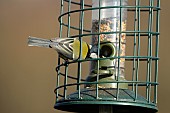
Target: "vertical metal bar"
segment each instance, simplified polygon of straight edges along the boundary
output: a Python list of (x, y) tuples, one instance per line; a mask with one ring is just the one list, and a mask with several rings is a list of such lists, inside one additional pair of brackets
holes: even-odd
[[(57, 82), (56, 87), (59, 87), (60, 83), (60, 67), (58, 67), (57, 72)], [(61, 39), (62, 35), (62, 18), (61, 16), (60, 25), (59, 36)], [(63, 12), (63, 0), (59, 1), (61, 2), (60, 6), (61, 4), (60, 8), (61, 6), (60, 11), (60, 16)], [(59, 93), (59, 89), (57, 89), (56, 92), (56, 101), (58, 101), (59, 97), (58, 99)], [(58, 57), (58, 65), (60, 65), (60, 57)]]
[[(65, 72), (64, 85), (64, 99), (68, 98), (67, 97), (67, 85), (66, 87), (67, 83), (68, 79), (67, 81), (68, 75), (68, 65), (66, 61), (65, 64), (66, 62), (65, 67)], [(67, 37), (69, 37), (70, 31), (70, 13), (68, 13), (68, 22), (67, 31)], [(70, 4), (71, 6), (71, 0), (69, 0), (68, 5), (68, 12), (70, 11), (70, 6), (71, 8)]]
[[(116, 24), (116, 31), (115, 29), (116, 35), (115, 33), (116, 39), (116, 46), (115, 47), (116, 51), (118, 50), (118, 46), (119, 42), (118, 43), (119, 38), (118, 40), (119, 35), (118, 37), (117, 33), (119, 30), (118, 28), (117, 30), (118, 24), (117, 25), (118, 21), (118, 20), (116, 16), (114, 18), (117, 20), (113, 22), (117, 23)], [(115, 78), (117, 81), (118, 71), (117, 69), (118, 65), (117, 67), (118, 63), (117, 65), (118, 59), (118, 58), (115, 59), (115, 70), (114, 68), (115, 74)], [(118, 14), (118, 8), (116, 8), (114, 9), (117, 14), (116, 15)], [(118, 54), (116, 53), (116, 57), (119, 57), (118, 56)], [(116, 2), (115, 6), (118, 5)]]
[(65, 72), (64, 85), (64, 99), (67, 99), (67, 85), (66, 87), (67, 83), (68, 73), (68, 64), (65, 64)]
[[(67, 32), (67, 37), (71, 36), (70, 35), (70, 13), (68, 13), (68, 18), (67, 19), (68, 23)], [(69, 0), (68, 5), (68, 12), (70, 12), (71, 6), (71, 0)]]
[[(137, 35), (135, 31), (137, 30), (137, 23), (138, 19), (137, 14), (137, 0), (135, 0), (135, 9), (134, 22), (134, 43), (133, 52), (133, 56), (136, 56), (136, 35)], [(136, 63), (136, 58), (134, 58), (133, 61), (133, 67), (132, 71), (133, 69), (132, 74), (132, 81), (136, 80), (135, 79)], [(132, 83), (132, 91), (135, 91), (134, 83)]]
[[(62, 36), (62, 27), (63, 29), (62, 23), (63, 21), (62, 20), (63, 18), (62, 17), (59, 19), (62, 19), (58, 22), (60, 22), (60, 25), (59, 38), (63, 37)], [(63, 0), (61, 0), (61, 2), (60, 6), (61, 4), (60, 8), (61, 6), (60, 11), (60, 15), (62, 15), (64, 10), (64, 4)]]
[[(98, 39), (98, 45), (97, 58), (99, 58), (100, 52), (100, 34), (101, 20), (101, 7), (100, 9), (101, 5), (101, 0), (99, 0), (99, 10), (98, 8), (99, 12), (99, 19), (98, 24), (99, 22), (98, 27), (98, 34), (99, 32)], [(99, 83), (98, 85), (99, 79), (99, 73), (100, 75), (99, 70), (100, 64), (98, 59), (97, 61), (97, 75), (96, 80), (97, 78), (96, 83), (97, 83), (96, 86), (96, 99), (100, 98), (98, 96), (98, 89)]]
[(120, 85), (119, 80), (120, 74), (119, 76), (120, 72), (120, 54), (121, 46), (121, 42), (122, 28), (122, 0), (120, 0), (120, 5), (119, 3), (120, 9), (119, 7), (120, 13), (120, 19), (119, 26), (120, 24), (119, 29), (119, 41), (118, 54), (118, 72), (117, 79), (118, 83), (117, 81), (117, 87), (116, 98), (118, 101), (119, 97), (119, 83)]
[[(151, 32), (150, 41), (150, 56), (152, 57), (153, 41), (153, 35)], [(150, 30), (152, 33), (153, 29), (153, 7), (152, 9), (151, 7), (151, 23)], [(152, 59), (150, 59), (150, 71), (149, 82), (152, 82)], [(149, 96), (148, 94), (149, 104), (151, 101), (151, 94), (152, 88), (152, 84), (149, 84)], [(150, 2), (151, 6), (152, 8), (153, 6), (154, 4), (153, 1), (155, 0), (151, 0)]]
[[(152, 33), (151, 35), (152, 30), (153, 18), (153, 7), (152, 9), (153, 4), (153, 0), (150, 0), (149, 3), (149, 8), (150, 6), (149, 10), (149, 14), (148, 25), (148, 57), (152, 57)], [(150, 58), (148, 58), (147, 63), (147, 78), (146, 82), (147, 80), (146, 93), (146, 97), (149, 103), (150, 103), (151, 89), (151, 83), (150, 85), (151, 79), (151, 75), (152, 63), (152, 59)]]
[[(155, 9), (157, 10), (156, 15), (156, 32), (160, 33), (158, 32), (160, 31), (159, 28), (160, 14), (160, 10), (159, 9)], [(156, 45), (155, 52), (155, 56), (158, 57), (159, 49), (159, 35), (160, 34), (156, 35)], [(155, 63), (155, 83), (159, 82), (158, 81), (158, 60), (156, 60)], [(157, 85), (154, 85), (154, 103), (157, 103), (157, 92), (158, 88)], [(160, 0), (157, 0), (157, 7), (160, 8)]]
[[(137, 56), (140, 56), (140, 31), (141, 33), (140, 28), (140, 6), (139, 8), (140, 4), (140, 0), (136, 0), (138, 1), (137, 6), (138, 4), (138, 11), (137, 9), (138, 13), (137, 12), (138, 20), (138, 41), (137, 44), (138, 42), (137, 52)], [(138, 82), (139, 68), (139, 61), (140, 63), (139, 58), (137, 58), (137, 62), (135, 63), (137, 63), (136, 68), (136, 82)], [(135, 102), (137, 100), (138, 94), (138, 83), (136, 83), (135, 88)]]
[[(80, 0), (80, 9), (83, 11), (80, 12), (79, 25), (79, 35), (83, 34), (83, 29), (84, 15), (84, 10), (83, 12), (84, 6), (84, 0)], [(81, 89), (80, 85), (82, 72), (81, 73), (82, 66), (81, 62), (78, 62), (78, 77), (77, 81), (78, 85), (77, 84), (78, 96), (79, 100), (81, 98), (81, 94), (80, 87)], [(81, 61), (82, 58), (82, 37), (79, 37), (80, 45), (80, 54), (79, 55)]]
[[(60, 83), (60, 67), (58, 67), (57, 72), (57, 81), (56, 88), (59, 87)], [(58, 101), (59, 97), (58, 98), (59, 94), (59, 89), (57, 89), (56, 92), (56, 101)], [(58, 56), (58, 65), (60, 65), (60, 58)]]
[[(149, 63), (149, 58), (147, 59), (147, 73), (146, 73), (146, 77), (147, 79), (146, 79), (146, 97), (148, 101), (149, 85), (148, 82), (149, 82), (149, 75), (150, 73), (149, 73), (149, 64), (151, 64)], [(150, 31), (150, 18), (151, 18), (151, 9), (149, 8), (149, 18), (148, 18), (148, 53), (147, 53), (148, 56), (149, 57), (150, 54), (150, 32), (149, 31)], [(149, 5), (150, 5), (150, 2), (149, 2)], [(149, 0), (150, 1), (150, 0)]]
[[(134, 21), (134, 45), (133, 52), (133, 56), (136, 56), (137, 40), (136, 42), (137, 33), (135, 31), (137, 31), (137, 23), (138, 19), (137, 12), (138, 8), (137, 10), (137, 0), (135, 0), (135, 10)], [(135, 77), (136, 65), (136, 58), (134, 58), (133, 61), (133, 68), (132, 77), (132, 81), (135, 81)], [(134, 91), (135, 90), (134, 83), (132, 83), (132, 91)]]

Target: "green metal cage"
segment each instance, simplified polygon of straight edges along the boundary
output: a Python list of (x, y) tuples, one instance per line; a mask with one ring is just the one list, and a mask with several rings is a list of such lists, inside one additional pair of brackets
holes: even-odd
[[(159, 58), (158, 54), (159, 44), (159, 36), (160, 0), (115, 0), (120, 4), (112, 6), (103, 6), (101, 1), (108, 1), (106, 0), (95, 0), (99, 3), (97, 7), (93, 7), (92, 0), (60, 0), (60, 15), (58, 18), (60, 25), (59, 37), (63, 37), (76, 38), (80, 40), (80, 50), (82, 49), (82, 41), (90, 42), (95, 36), (97, 40), (98, 52), (98, 57), (96, 58), (81, 59), (82, 52), (80, 51), (80, 57), (77, 61), (65, 61), (58, 57), (58, 66), (56, 67), (57, 75), (57, 85), (55, 90), (56, 96), (56, 102), (54, 108), (65, 111), (76, 112), (89, 112), (98, 113), (103, 106), (106, 108), (110, 107), (114, 113), (141, 113), (145, 112), (150, 113), (154, 113), (158, 110), (157, 106), (158, 74), (158, 62)], [(101, 31), (102, 21), (103, 23), (101, 16), (103, 11), (115, 10), (116, 8), (120, 16), (118, 24), (119, 30), (105, 31)], [(112, 47), (116, 50), (116, 55), (104, 57), (99, 57), (102, 45), (101, 36), (106, 36), (104, 35), (112, 36), (114, 35), (118, 37), (117, 46)], [(93, 11), (97, 11), (98, 15), (97, 27), (96, 32), (93, 32), (93, 22), (92, 18)], [(126, 35), (126, 40), (124, 43), (126, 46), (126, 54), (121, 55), (121, 44), (122, 34)], [(125, 8), (127, 15), (127, 21), (126, 29), (122, 31), (123, 25), (123, 12)], [(95, 65), (95, 67), (91, 66), (93, 70), (86, 71), (90, 67), (90, 63)], [(121, 77), (120, 69), (124, 71), (124, 78)], [(124, 60), (124, 67), (121, 67), (121, 60)], [(116, 61), (116, 68), (111, 64)], [(123, 1), (127, 1), (127, 5), (123, 5)], [(102, 66), (106, 62), (107, 67)]]

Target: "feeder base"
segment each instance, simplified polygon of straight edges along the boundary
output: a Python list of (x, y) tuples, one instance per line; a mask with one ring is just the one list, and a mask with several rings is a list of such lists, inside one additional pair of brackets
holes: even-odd
[(81, 90), (81, 97), (79, 100), (78, 96), (78, 92), (76, 92), (67, 96), (67, 99), (62, 99), (56, 102), (54, 108), (59, 110), (72, 112), (87, 113), (87, 112), (94, 113), (98, 113), (99, 111), (99, 107), (105, 105), (112, 106), (113, 113), (155, 113), (157, 112), (157, 108), (156, 104), (152, 103), (149, 103), (143, 96), (137, 95), (136, 101), (135, 98), (135, 92), (132, 91), (127, 89), (119, 89), (119, 93), (118, 98), (116, 98), (117, 92), (118, 89), (109, 88), (101, 89), (98, 90), (98, 94), (99, 98), (97, 100), (96, 95), (96, 89), (94, 89), (88, 88), (90, 89), (85, 89)]

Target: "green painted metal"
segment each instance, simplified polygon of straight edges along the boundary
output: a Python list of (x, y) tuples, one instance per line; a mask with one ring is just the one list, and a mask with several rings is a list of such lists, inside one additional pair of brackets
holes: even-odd
[[(102, 89), (101, 88), (98, 90), (98, 94), (100, 98), (96, 99), (96, 90), (95, 88), (93, 89), (85, 89), (81, 90), (81, 99), (78, 99), (78, 92), (73, 93), (69, 95), (67, 100), (61, 99), (55, 106), (55, 108), (62, 110), (70, 111), (75, 112), (73, 111), (84, 112), (91, 111), (90, 108), (95, 111), (99, 111), (97, 110), (100, 104), (101, 105), (115, 105), (115, 108), (113, 107), (114, 110), (116, 108), (118, 112), (119, 113), (123, 109), (129, 109), (128, 112), (123, 111), (125, 112), (122, 113), (133, 113), (137, 111), (132, 111), (135, 110), (143, 110), (138, 112), (141, 113), (145, 111), (149, 111), (149, 113), (153, 113), (153, 112), (157, 111), (157, 106), (154, 105), (156, 104), (149, 104), (145, 98), (139, 95), (138, 96), (136, 102), (134, 102), (135, 98), (135, 92), (132, 91), (127, 89), (120, 89), (119, 92), (120, 92), (119, 96), (119, 100), (117, 100), (117, 89), (108, 88)], [(83, 107), (85, 106), (89, 108), (86, 110), (81, 108), (85, 108)], [(117, 108), (117, 106), (119, 106), (120, 111)], [(71, 106), (71, 107), (68, 106), (72, 105)], [(132, 107), (134, 106), (135, 108)]]
[[(144, 0), (148, 3), (143, 6), (143, 0), (130, 0), (134, 3), (126, 6), (113, 6), (101, 7), (101, 0), (99, 0), (99, 7), (94, 7), (90, 4), (86, 4), (87, 0), (60, 0), (60, 14), (58, 18), (60, 25), (59, 38), (65, 37), (76, 38), (80, 40), (80, 58), (75, 61), (68, 61), (64, 62), (58, 57), (58, 66), (56, 67), (57, 75), (57, 82), (55, 91), (56, 95), (56, 102), (54, 107), (60, 110), (76, 112), (88, 112), (93, 111), (98, 112), (100, 105), (108, 105), (112, 107), (115, 113), (132, 113), (137, 111), (140, 113), (146, 112), (147, 113), (154, 113), (158, 110), (157, 106), (158, 74), (159, 47), (159, 36), (160, 4), (160, 0)], [(101, 18), (99, 17), (99, 27), (98, 32), (94, 33), (91, 32), (91, 28), (88, 29), (84, 27), (85, 21), (92, 23), (90, 19), (86, 20), (86, 14), (91, 12), (95, 10), (99, 10), (99, 15), (101, 15), (101, 10), (106, 9), (110, 9), (114, 8), (120, 8), (120, 22), (122, 18), (121, 11), (122, 13), (122, 8), (127, 8), (128, 14), (133, 14), (134, 18), (126, 21), (132, 21), (133, 25), (133, 29), (127, 29), (126, 31), (122, 31), (122, 24), (120, 24), (120, 31), (100, 32)], [(112, 55), (108, 57), (103, 58), (99, 58), (101, 45), (100, 38), (101, 34), (107, 35), (112, 34), (117, 34), (121, 37), (122, 32), (125, 33), (127, 39), (132, 41), (131, 46), (133, 47), (132, 54), (123, 56), (120, 56), (120, 45), (121, 39), (119, 37), (119, 50), (115, 52), (117, 52), (119, 56)], [(107, 65), (112, 66), (109, 63), (110, 59), (118, 59), (118, 74), (119, 76), (120, 65), (119, 63), (121, 58), (125, 58), (125, 63), (131, 63), (132, 65), (127, 69), (131, 69), (131, 74), (127, 75), (129, 79), (125, 80), (118, 76), (113, 79), (108, 79), (105, 77), (110, 77), (115, 72), (108, 72), (106, 68), (106, 70), (101, 70), (102, 62), (108, 61)], [(84, 60), (81, 58), (82, 48), (82, 41), (87, 38), (90, 38), (95, 35), (99, 36), (98, 37), (98, 57), (93, 59), (89, 58)], [(86, 80), (83, 76), (83, 63), (88, 62), (92, 62), (97, 61), (97, 66), (94, 74), (84, 76), (89, 76)], [(73, 76), (69, 74), (69, 67), (75, 64), (77, 65), (77, 69)], [(78, 25), (72, 25), (72, 15), (78, 14)], [(148, 28), (143, 29), (141, 23), (143, 22), (142, 15), (147, 14), (145, 22)], [(143, 39), (147, 40), (145, 45), (147, 45), (147, 50), (144, 56), (142, 52), (143, 46)], [(145, 62), (146, 66), (146, 70), (141, 75), (142, 66)], [(116, 87), (110, 87), (109, 84), (114, 84)], [(141, 76), (145, 76), (145, 80), (141, 79)], [(145, 94), (141, 94), (141, 90), (144, 91)], [(79, 6), (76, 10), (72, 8)], [(120, 0), (120, 4), (121, 4), (123, 0)], [(72, 32), (76, 31), (77, 34)], [(74, 81), (71, 83), (68, 81)], [(108, 85), (108, 87), (104, 87)], [(71, 89), (71, 93), (69, 89)]]

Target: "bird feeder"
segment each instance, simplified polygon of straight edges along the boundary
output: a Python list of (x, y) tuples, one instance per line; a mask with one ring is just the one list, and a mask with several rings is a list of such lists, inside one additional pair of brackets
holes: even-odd
[[(63, 37), (76, 38), (80, 40), (80, 57), (75, 61), (64, 61), (60, 58), (58, 58), (58, 66), (56, 67), (57, 75), (57, 85), (55, 91), (56, 97), (56, 101), (54, 108), (65, 111), (84, 113), (88, 112), (95, 113), (154, 113), (158, 111), (157, 104), (158, 69), (158, 62), (159, 58), (158, 54), (159, 44), (159, 28), (160, 0), (60, 0), (60, 15), (58, 18), (60, 25), (60, 30), (59, 37)], [(89, 40), (92, 47), (97, 47), (96, 58), (92, 58), (82, 59), (82, 41)], [(84, 63), (86, 63), (86, 73), (83, 72)], [(71, 70), (75, 66), (76, 71), (70, 74)], [(90, 27), (86, 27), (87, 23)], [(89, 70), (87, 73), (87, 66)]]

